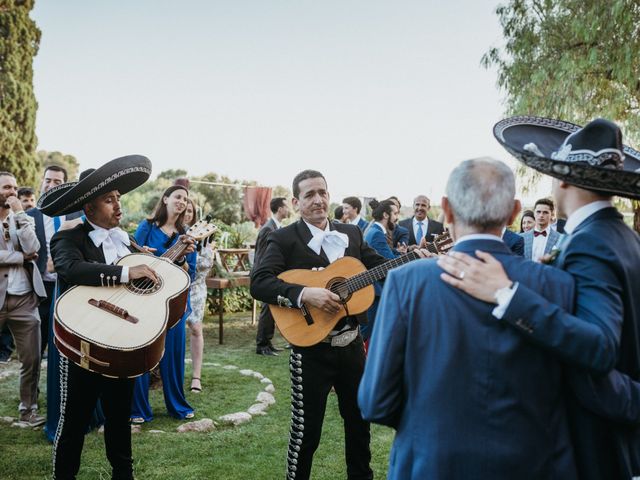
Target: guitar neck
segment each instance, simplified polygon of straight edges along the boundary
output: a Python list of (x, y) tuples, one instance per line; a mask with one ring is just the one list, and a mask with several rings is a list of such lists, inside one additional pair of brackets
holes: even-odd
[(371, 269), (349, 278), (346, 282), (349, 293), (352, 293), (368, 286), (379, 280), (385, 278), (389, 270), (405, 264), (417, 259), (421, 257), (414, 251), (401, 256), (383, 263)]
[(188, 246), (188, 244), (186, 244), (181, 241), (178, 241), (172, 246), (163, 254), (160, 256), (168, 259), (172, 261), (172, 262), (181, 257), (184, 253)]

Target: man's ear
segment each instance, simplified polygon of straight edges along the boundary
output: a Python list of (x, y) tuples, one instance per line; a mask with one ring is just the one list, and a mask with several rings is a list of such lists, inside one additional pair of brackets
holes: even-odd
[(292, 197), (291, 203), (292, 203), (293, 208), (295, 211), (299, 211), (299, 199), (295, 197)]
[(513, 210), (507, 224), (507, 227), (511, 225), (512, 225), (516, 218), (519, 214), (522, 209), (522, 206), (520, 200), (516, 199), (514, 201), (514, 205)]
[(447, 197), (443, 196), (441, 200), (441, 205), (444, 213), (444, 217), (445, 223), (450, 225), (453, 224), (454, 218), (454, 214), (453, 209), (452, 209)]

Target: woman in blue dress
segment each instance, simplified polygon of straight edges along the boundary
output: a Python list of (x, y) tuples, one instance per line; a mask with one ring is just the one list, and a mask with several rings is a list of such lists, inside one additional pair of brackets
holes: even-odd
[[(184, 215), (188, 198), (188, 191), (184, 186), (175, 185), (165, 190), (156, 207), (153, 216), (141, 222), (135, 234), (137, 244), (155, 249), (155, 255), (159, 257), (178, 241), (182, 241), (184, 232)], [(189, 302), (187, 310), (178, 323), (167, 331), (164, 355), (159, 365), (166, 408), (169, 414), (178, 419), (193, 418), (194, 410), (187, 401), (184, 392), (185, 328), (185, 322), (191, 311)], [(149, 372), (136, 379), (131, 417), (133, 423), (144, 423), (152, 420), (153, 416), (148, 396), (149, 388)], [(194, 279), (196, 263), (196, 254), (191, 244), (185, 257), (176, 261), (177, 265), (187, 263), (190, 277)]]
[[(391, 200), (386, 200), (379, 202), (374, 199), (368, 203), (372, 210), (373, 223), (366, 229), (364, 236), (365, 241), (382, 256), (388, 259), (392, 259), (397, 257), (406, 252), (406, 245), (400, 243), (394, 251), (389, 242), (388, 232), (392, 233), (397, 223), (399, 210), (395, 202)], [(366, 346), (373, 329), (373, 326), (382, 289), (382, 285), (379, 281), (374, 284), (375, 296), (374, 302), (367, 312), (367, 316), (368, 324), (361, 327), (361, 333)]]

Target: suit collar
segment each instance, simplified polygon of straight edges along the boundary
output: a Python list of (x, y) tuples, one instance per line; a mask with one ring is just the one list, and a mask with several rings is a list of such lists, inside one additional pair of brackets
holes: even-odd
[(586, 222), (587, 222), (600, 212), (604, 210), (612, 210), (617, 212), (610, 201), (596, 201), (583, 206), (579, 208), (570, 215), (565, 225), (565, 231), (569, 234), (573, 233), (577, 229), (578, 229)]
[(472, 238), (455, 244), (452, 250), (467, 253), (473, 255), (476, 250), (480, 250), (488, 253), (511, 254), (511, 250), (509, 248), (499, 237), (491, 236), (492, 238), (487, 237), (479, 238)]

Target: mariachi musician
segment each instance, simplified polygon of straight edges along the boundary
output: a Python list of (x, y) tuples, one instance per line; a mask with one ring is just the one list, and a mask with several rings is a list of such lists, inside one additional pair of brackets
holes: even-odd
[[(63, 184), (48, 191), (39, 201), (38, 208), (49, 216), (62, 215), (82, 209), (86, 217), (85, 222), (72, 229), (58, 232), (51, 240), (51, 253), (58, 276), (59, 287), (62, 292), (75, 285), (100, 286), (109, 287), (140, 278), (157, 279), (154, 271), (144, 264), (131, 267), (113, 265), (117, 260), (133, 251), (130, 236), (118, 227), (122, 216), (120, 196), (142, 185), (151, 174), (151, 163), (146, 157), (134, 155), (115, 159), (97, 169), (90, 169), (81, 173), (79, 181)], [(105, 417), (104, 433), (107, 457), (111, 465), (113, 479), (133, 479), (130, 426), (129, 421), (133, 389), (133, 379), (106, 377), (82, 368), (61, 355), (60, 366), (61, 392), (60, 417), (54, 442), (53, 459), (53, 479), (75, 479), (79, 469), (84, 437), (97, 401), (101, 399)]]

